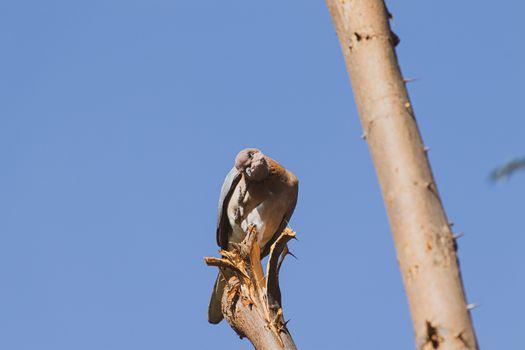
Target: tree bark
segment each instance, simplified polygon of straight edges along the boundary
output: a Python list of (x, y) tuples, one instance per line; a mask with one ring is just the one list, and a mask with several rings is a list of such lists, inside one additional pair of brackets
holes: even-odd
[(388, 10), (382, 0), (327, 0), (327, 4), (337, 31), (351, 81), (360, 118), (378, 176), (394, 239), (398, 258), (415, 330), (417, 349), (477, 349), (477, 343), (465, 297), (457, 258), (455, 241), (440, 199), (413, 111), (395, 53), (395, 47), (400, 39), (390, 30)]
[(288, 228), (283, 231), (271, 248), (266, 271), (267, 275), (266, 279), (261, 265), (260, 248), (257, 242), (257, 233), (255, 228), (251, 227), (244, 241), (231, 251), (221, 251), (222, 259), (209, 257), (204, 258), (208, 265), (220, 267), (223, 278), (227, 279), (227, 283), (222, 300), (222, 312), (226, 320), (241, 338), (247, 337), (257, 350), (297, 350), (284, 320), (281, 304), (281, 296), (278, 278), (280, 268), (284, 258), (288, 253), (287, 243), (290, 239), (295, 238), (295, 232)]

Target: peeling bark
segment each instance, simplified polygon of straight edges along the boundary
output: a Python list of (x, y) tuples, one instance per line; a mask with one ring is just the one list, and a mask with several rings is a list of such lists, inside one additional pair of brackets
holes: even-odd
[(287, 243), (290, 239), (295, 238), (295, 232), (288, 228), (283, 231), (271, 248), (267, 266), (267, 277), (264, 276), (260, 255), (260, 248), (257, 242), (257, 232), (255, 228), (251, 227), (245, 239), (242, 243), (235, 245), (232, 251), (221, 251), (222, 258), (205, 257), (206, 264), (219, 267), (222, 275), (227, 281), (222, 301), (222, 312), (226, 320), (234, 330), (241, 338), (247, 337), (257, 350), (293, 350), (297, 349), (287, 328), (281, 305), (281, 295), (278, 278), (280, 268), (284, 257), (288, 254)]
[(390, 17), (383, 0), (326, 0), (336, 29), (351, 80), (356, 103), (364, 132), (363, 137), (368, 143), (380, 184), (393, 235), (400, 267), (413, 321), (417, 349), (477, 349), (477, 344), (464, 293), (456, 251), (457, 246), (441, 202), (436, 184), (427, 157), (428, 148), (423, 144), (403, 78), (399, 69), (395, 48), (399, 40), (390, 28), (389, 21)]

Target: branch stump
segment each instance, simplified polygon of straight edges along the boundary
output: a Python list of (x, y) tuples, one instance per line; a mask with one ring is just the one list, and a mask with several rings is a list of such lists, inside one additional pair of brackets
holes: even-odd
[(222, 312), (226, 320), (241, 338), (247, 337), (257, 350), (293, 350), (297, 349), (287, 328), (281, 305), (281, 294), (279, 284), (279, 271), (284, 258), (288, 253), (287, 242), (296, 236), (295, 232), (289, 228), (285, 229), (271, 247), (266, 269), (267, 275), (265, 278), (261, 262), (260, 249), (257, 239), (257, 231), (255, 227), (250, 227), (243, 242), (235, 245), (231, 251), (220, 250), (221, 258), (205, 257), (206, 265), (219, 267), (221, 276), (227, 280), (222, 300)]

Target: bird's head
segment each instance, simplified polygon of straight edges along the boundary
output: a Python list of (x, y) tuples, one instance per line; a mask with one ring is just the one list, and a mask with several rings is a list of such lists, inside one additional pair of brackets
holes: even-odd
[(260, 150), (253, 148), (248, 148), (239, 152), (236, 157), (235, 164), (236, 169), (241, 172), (244, 173), (248, 180), (253, 181), (261, 181), (267, 178), (270, 172), (269, 165), (264, 154)]

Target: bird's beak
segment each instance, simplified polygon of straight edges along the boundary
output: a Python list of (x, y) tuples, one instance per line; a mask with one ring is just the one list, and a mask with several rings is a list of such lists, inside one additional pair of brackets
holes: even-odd
[(247, 167), (245, 171), (249, 178), (250, 176), (251, 178), (252, 172), (252, 171), (250, 167), (248, 169)]

